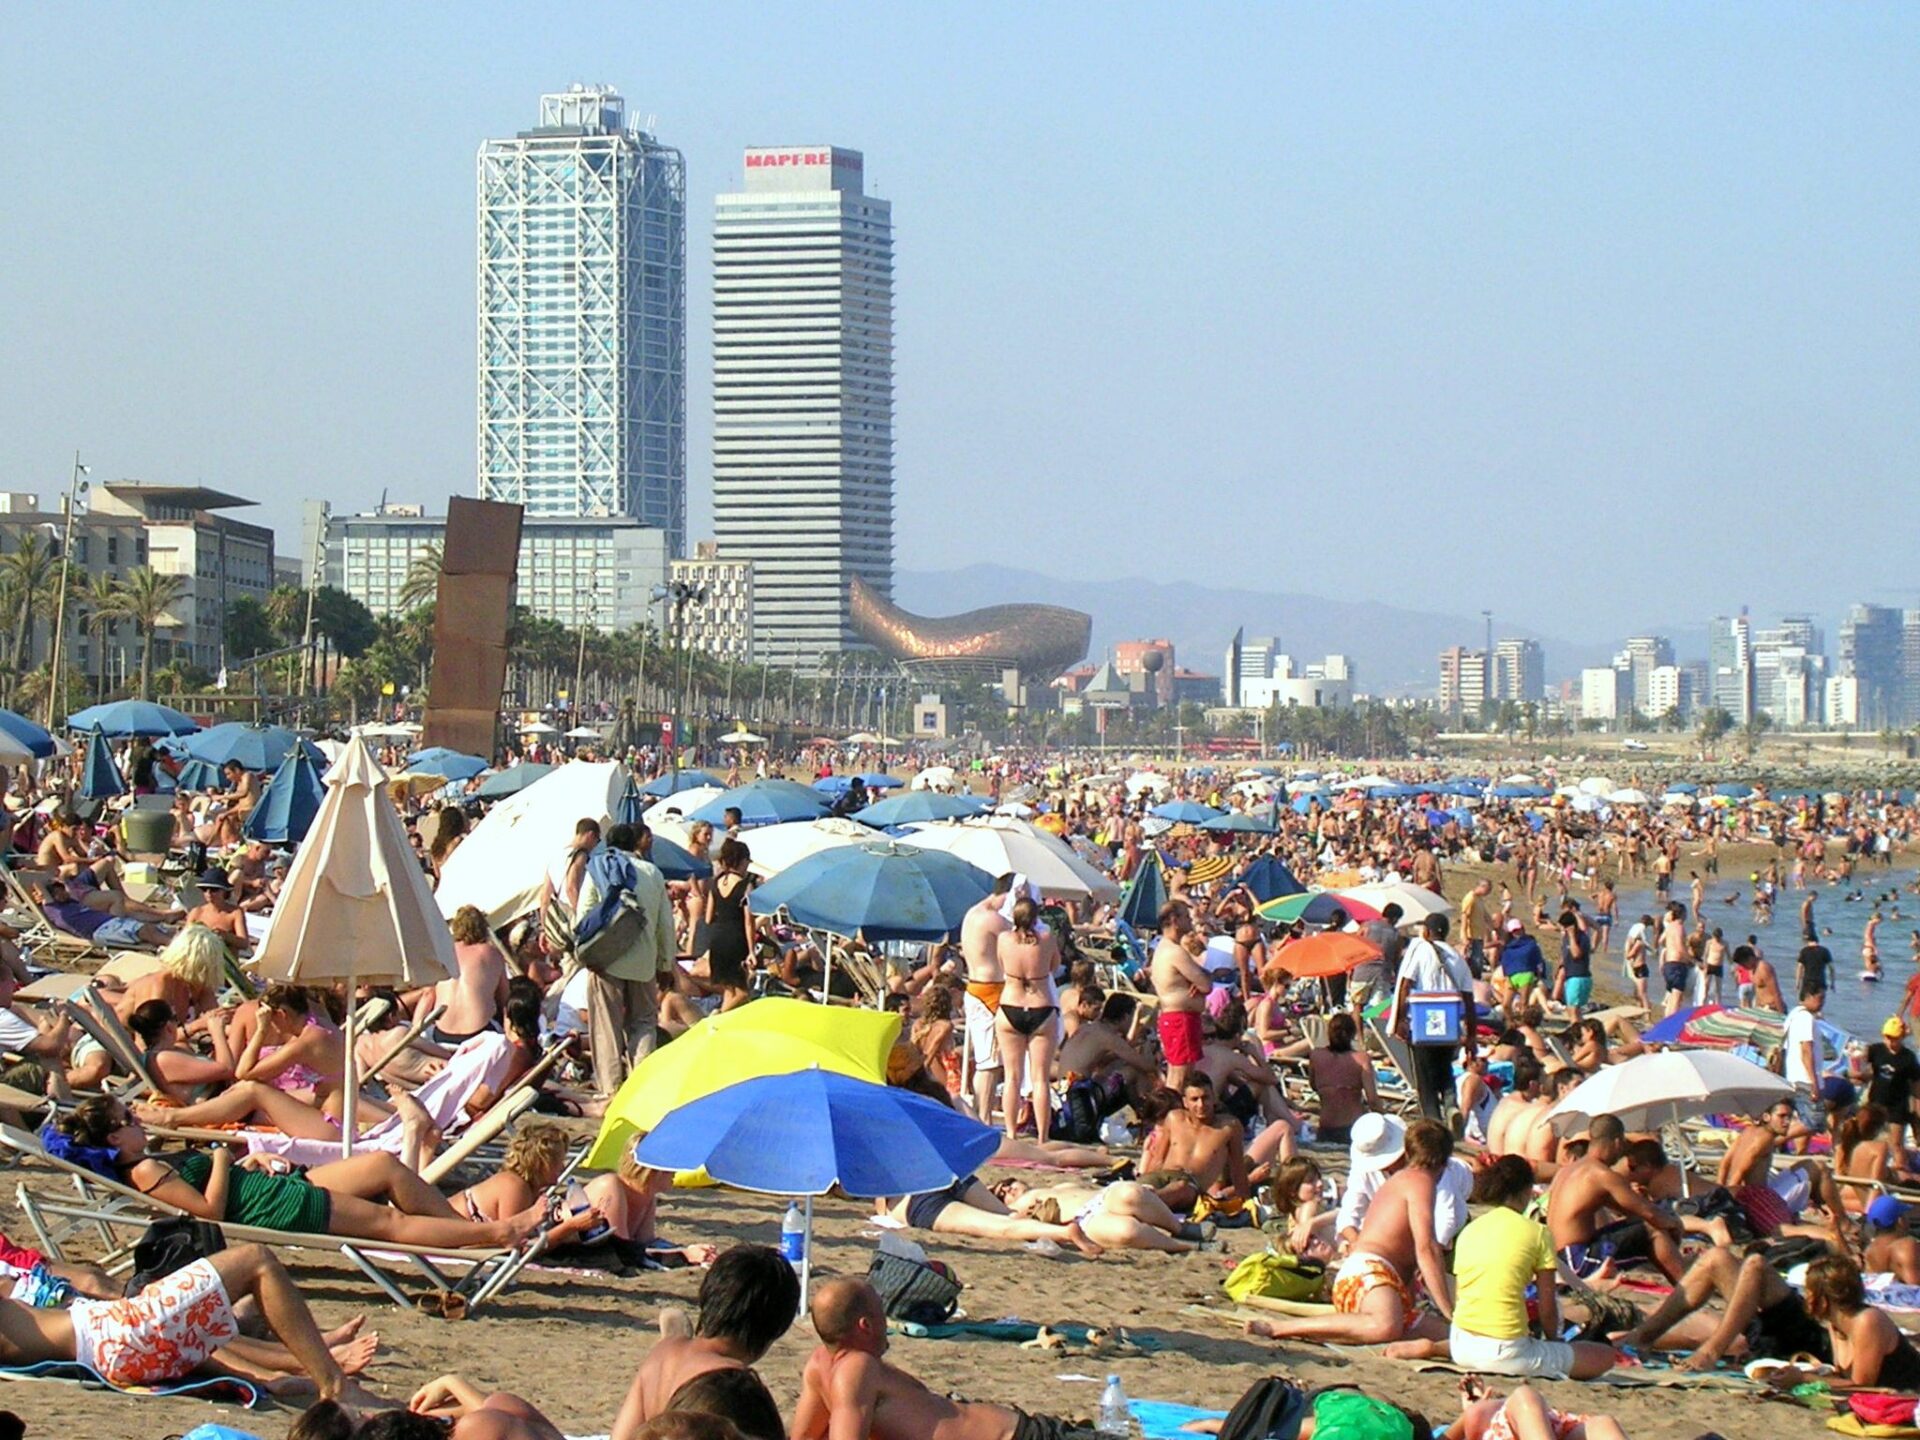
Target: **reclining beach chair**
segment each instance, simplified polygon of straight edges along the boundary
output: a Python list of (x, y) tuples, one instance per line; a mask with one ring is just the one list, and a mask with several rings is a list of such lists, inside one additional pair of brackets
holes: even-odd
[[(45, 1254), (57, 1260), (65, 1260), (65, 1244), (90, 1229), (98, 1238), (103, 1253), (97, 1262), (110, 1273), (121, 1274), (131, 1268), (133, 1247), (150, 1223), (187, 1213), (118, 1182), (49, 1154), (37, 1137), (15, 1127), (0, 1125), (0, 1144), (25, 1162), (44, 1166), (70, 1181), (74, 1195), (40, 1193), (20, 1183), (15, 1196)], [(495, 1248), (445, 1249), (327, 1235), (284, 1232), (222, 1222), (222, 1229), (229, 1243), (257, 1243), (279, 1252), (316, 1252), (343, 1255), (396, 1305), (410, 1309), (413, 1303), (395, 1278), (399, 1262), (413, 1265), (437, 1290), (460, 1297), (469, 1314), (504, 1289), (543, 1249), (540, 1237), (516, 1251)], [(448, 1272), (463, 1265), (466, 1273), (456, 1278)]]
[(1411, 1047), (1388, 1032), (1378, 1019), (1370, 1018), (1366, 1022), (1367, 1045), (1375, 1060), (1376, 1088), (1383, 1106), (1403, 1115), (1418, 1111), (1419, 1103)]

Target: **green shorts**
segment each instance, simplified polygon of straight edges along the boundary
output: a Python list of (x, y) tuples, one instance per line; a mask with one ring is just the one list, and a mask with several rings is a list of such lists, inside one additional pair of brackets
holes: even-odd
[(1523, 991), (1538, 983), (1538, 976), (1533, 972), (1519, 972), (1506, 977), (1508, 985), (1513, 989)]

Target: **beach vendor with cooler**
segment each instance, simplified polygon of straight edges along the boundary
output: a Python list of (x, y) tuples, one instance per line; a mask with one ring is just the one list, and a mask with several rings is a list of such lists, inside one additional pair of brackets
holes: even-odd
[(1413, 1047), (1414, 1081), (1423, 1117), (1445, 1122), (1445, 1108), (1455, 1095), (1454, 1066), (1463, 1048), (1471, 1059), (1475, 1040), (1473, 978), (1463, 958), (1446, 943), (1450, 925), (1445, 914), (1434, 914), (1423, 922), (1421, 934), (1408, 943), (1398, 971), (1390, 1030)]

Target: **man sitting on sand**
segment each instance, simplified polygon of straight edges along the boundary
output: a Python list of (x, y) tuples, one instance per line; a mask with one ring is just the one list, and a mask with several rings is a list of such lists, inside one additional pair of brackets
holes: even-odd
[(641, 1363), (611, 1430), (611, 1440), (632, 1440), (646, 1421), (667, 1411), (684, 1386), (710, 1372), (730, 1368), (749, 1370), (789, 1328), (800, 1304), (799, 1283), (792, 1267), (778, 1252), (768, 1247), (743, 1245), (722, 1252), (702, 1279), (698, 1297), (698, 1318), (691, 1335), (664, 1334)]
[(1196, 1071), (1188, 1076), (1181, 1092), (1182, 1109), (1166, 1114), (1148, 1138), (1143, 1151), (1141, 1180), (1174, 1211), (1189, 1211), (1203, 1195), (1235, 1208), (1252, 1193), (1240, 1123), (1216, 1115), (1214, 1087), (1205, 1075)]
[[(1617, 1117), (1603, 1114), (1591, 1120), (1587, 1155), (1561, 1169), (1550, 1186), (1548, 1211), (1554, 1246), (1572, 1276), (1585, 1281), (1608, 1270), (1613, 1262), (1650, 1257), (1670, 1281), (1678, 1283), (1684, 1271), (1679, 1246), (1684, 1232), (1679, 1218), (1652, 1203), (1635, 1187), (1659, 1172), (1628, 1156), (1625, 1128)], [(1625, 1173), (1615, 1166), (1627, 1156)]]
[(846, 1440), (846, 1436), (870, 1440), (1093, 1440), (1094, 1431), (1056, 1417), (1029, 1415), (1013, 1407), (949, 1400), (882, 1358), (888, 1349), (887, 1321), (881, 1297), (865, 1279), (838, 1276), (815, 1287), (809, 1314), (822, 1344), (807, 1361), (791, 1431), (792, 1440)]
[[(1640, 1324), (1615, 1337), (1622, 1349), (1651, 1349), (1664, 1340), (1667, 1348), (1692, 1348), (1692, 1354), (1675, 1364), (1678, 1369), (1700, 1372), (1713, 1370), (1724, 1357), (1742, 1352), (1752, 1357), (1785, 1359), (1804, 1353), (1827, 1362), (1831, 1357), (1826, 1331), (1811, 1315), (1801, 1298), (1759, 1252), (1739, 1259), (1731, 1249), (1717, 1247), (1700, 1253), (1669, 1295)], [(1686, 1322), (1716, 1297), (1728, 1307), (1720, 1318), (1705, 1316)]]
[[(1406, 1129), (1404, 1159), (1372, 1198), (1353, 1249), (1335, 1273), (1332, 1286), (1333, 1316), (1248, 1322), (1247, 1333), (1276, 1340), (1299, 1339), (1323, 1343), (1384, 1344), (1406, 1338), (1445, 1339), (1452, 1311), (1445, 1258), (1434, 1228), (1439, 1179), (1451, 1156), (1452, 1136), (1443, 1124), (1423, 1119)], [(1420, 1314), (1415, 1287), (1417, 1278), (1440, 1313), (1440, 1319)]]
[(1797, 1157), (1776, 1173), (1773, 1162), (1780, 1145), (1794, 1131), (1799, 1116), (1793, 1100), (1783, 1099), (1767, 1109), (1757, 1123), (1740, 1132), (1719, 1163), (1715, 1182), (1731, 1191), (1756, 1231), (1763, 1236), (1819, 1234), (1816, 1229), (1796, 1223), (1816, 1198), (1827, 1211), (1833, 1237), (1845, 1248), (1843, 1225), (1845, 1208), (1828, 1167), (1816, 1160)]

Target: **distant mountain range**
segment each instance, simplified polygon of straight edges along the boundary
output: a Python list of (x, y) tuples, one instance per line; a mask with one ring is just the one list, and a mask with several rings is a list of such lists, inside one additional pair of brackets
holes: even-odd
[[(992, 604), (1028, 602), (1064, 605), (1093, 615), (1092, 659), (1097, 663), (1114, 642), (1161, 637), (1173, 641), (1179, 666), (1216, 675), (1222, 671), (1226, 647), (1237, 627), (1250, 636), (1279, 635), (1283, 650), (1301, 663), (1332, 653), (1351, 657), (1363, 692), (1387, 695), (1434, 690), (1440, 650), (1455, 644), (1476, 645), (1484, 634), (1479, 616), (1418, 611), (1373, 602), (1135, 579), (1092, 581), (1063, 579), (991, 563), (941, 571), (895, 571), (894, 601), (908, 610), (927, 615), (944, 615)], [(1537, 638), (1544, 647), (1548, 679), (1574, 674), (1583, 666), (1607, 664), (1621, 642), (1577, 642), (1502, 623), (1496, 634)], [(1704, 628), (1668, 632), (1683, 658), (1705, 652)]]

